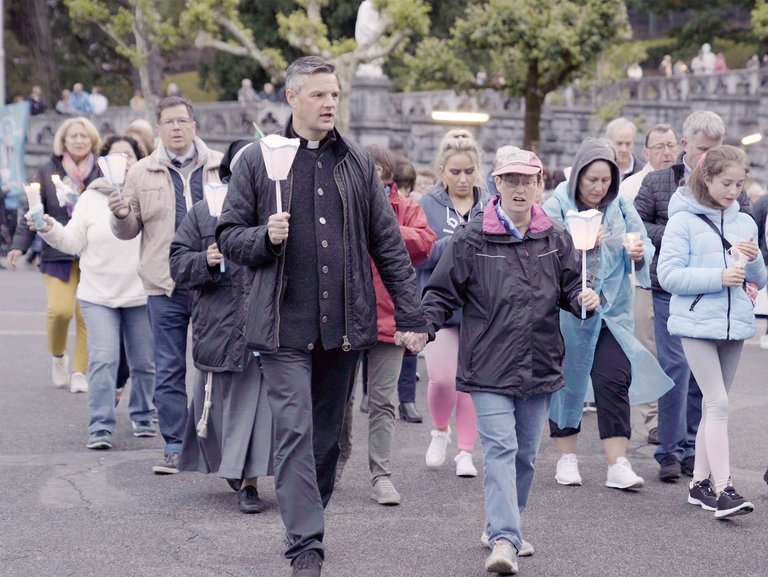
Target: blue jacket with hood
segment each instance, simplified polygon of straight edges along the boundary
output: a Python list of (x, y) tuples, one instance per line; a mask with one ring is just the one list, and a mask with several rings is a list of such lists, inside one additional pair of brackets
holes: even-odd
[(549, 417), (561, 428), (576, 428), (580, 421), (589, 384), (596, 345), (602, 326), (607, 326), (629, 360), (632, 368), (632, 381), (629, 394), (631, 404), (651, 402), (673, 387), (673, 383), (663, 371), (653, 355), (644, 348), (634, 335), (633, 292), (630, 260), (623, 246), (623, 237), (626, 232), (638, 232), (644, 244), (644, 261), (637, 266), (636, 275), (638, 283), (645, 288), (650, 286), (648, 266), (654, 254), (654, 248), (646, 233), (642, 221), (631, 203), (627, 203), (618, 195), (620, 174), (612, 149), (599, 140), (588, 138), (580, 146), (575, 157), (570, 180), (559, 185), (554, 196), (544, 203), (544, 209), (555, 220), (567, 224), (566, 214), (570, 210), (586, 210), (576, 202), (577, 185), (582, 171), (595, 161), (602, 160), (611, 166), (612, 180), (609, 190), (598, 208), (603, 214), (604, 233), (600, 245), (587, 252), (587, 268), (592, 287), (601, 297), (601, 304), (592, 317), (582, 320), (566, 313), (560, 313), (560, 327), (565, 340), (564, 378), (565, 387), (553, 395)]
[[(722, 270), (733, 265), (731, 258), (727, 253), (719, 235), (697, 215), (704, 215), (733, 246), (738, 240), (757, 239), (757, 226), (751, 217), (741, 212), (737, 201), (724, 210), (704, 205), (697, 201), (688, 187), (680, 187), (669, 202), (670, 219), (666, 225), (657, 270), (661, 287), (671, 294), (668, 330), (673, 335), (697, 338), (725, 340), (744, 340), (752, 337), (755, 332), (754, 306), (744, 289), (737, 287), (722, 287)], [(746, 281), (754, 282), (761, 288), (765, 287), (767, 274), (763, 259), (759, 256), (755, 260), (747, 263), (745, 269)]]

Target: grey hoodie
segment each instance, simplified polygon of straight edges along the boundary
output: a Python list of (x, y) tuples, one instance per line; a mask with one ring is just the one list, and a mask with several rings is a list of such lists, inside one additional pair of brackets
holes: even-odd
[(568, 183), (568, 193), (580, 210), (584, 210), (588, 208), (577, 198), (576, 193), (581, 174), (589, 165), (598, 160), (606, 161), (610, 165), (612, 180), (608, 192), (601, 202), (598, 208), (601, 212), (605, 212), (605, 207), (618, 196), (621, 179), (620, 170), (616, 162), (614, 149), (606, 139), (590, 138), (585, 139), (578, 148), (575, 156), (571, 174)]

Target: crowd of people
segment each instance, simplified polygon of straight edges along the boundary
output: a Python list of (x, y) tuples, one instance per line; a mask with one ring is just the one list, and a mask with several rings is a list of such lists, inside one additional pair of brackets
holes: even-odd
[[(586, 403), (594, 401), (606, 465), (605, 486), (622, 491), (638, 491), (646, 484), (627, 458), (631, 404), (641, 408), (662, 483), (691, 477), (681, 498), (721, 519), (752, 512), (754, 505), (735, 490), (729, 463), (728, 398), (744, 340), (755, 334), (753, 301), (768, 279), (745, 187), (750, 162), (742, 150), (722, 144), (726, 127), (714, 111), (696, 111), (685, 120), (680, 140), (672, 125), (654, 125), (645, 133), (644, 164), (633, 151), (638, 129), (627, 118), (614, 119), (600, 138), (586, 138), (555, 187), (537, 153), (507, 143), (498, 147), (490, 170), (482, 172), (483, 150), (470, 131), (455, 128), (443, 135), (433, 169), (420, 168), (380, 145), (359, 146), (334, 128), (340, 89), (333, 63), (315, 56), (296, 59), (286, 72), (285, 97), (293, 113), (280, 134), (295, 143), (296, 154), (280, 194), (266, 167), (265, 148), (250, 140), (234, 141), (222, 155), (197, 136), (193, 104), (177, 94), (156, 103), (156, 128), (140, 123), (121, 135), (100, 135), (84, 111), (66, 120), (55, 135), (52, 159), (37, 172), (41, 206), (30, 206), (13, 239), (7, 261), (13, 269), (39, 233), (44, 243), (39, 264), (48, 300), (48, 341), (53, 385), (87, 393), (90, 414), (85, 445), (92, 450), (112, 450), (116, 406), (130, 377), (129, 415), (135, 437), (163, 436), (164, 452), (151, 469), (161, 476), (190, 470), (219, 476), (234, 490), (241, 513), (260, 513), (266, 506), (257, 479), (272, 475), (293, 577), (319, 577), (324, 559), (325, 512), (352, 446), (353, 394), (360, 366), (364, 366), (371, 499), (381, 506), (399, 506), (397, 463), (392, 460), (397, 421), (422, 422), (415, 399), (417, 354), (425, 356), (429, 436), (424, 448), (425, 467), (442, 469), (456, 432), (455, 475), (474, 478), (482, 460), (485, 512), (481, 541), (490, 550), (484, 569), (501, 575), (518, 572), (518, 557), (534, 555), (534, 545), (525, 539), (520, 514), (528, 504), (541, 437), (547, 429), (560, 456), (552, 475), (561, 485), (582, 485), (576, 448)], [(601, 217), (594, 244), (578, 250), (571, 215), (588, 211)], [(192, 399), (187, 399), (187, 336), (191, 326), (194, 375)], [(78, 319), (71, 372), (66, 348), (68, 325)]]

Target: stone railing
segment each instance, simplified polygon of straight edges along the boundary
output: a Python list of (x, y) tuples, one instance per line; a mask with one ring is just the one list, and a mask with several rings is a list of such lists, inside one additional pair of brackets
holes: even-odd
[[(680, 131), (684, 120), (693, 110), (712, 109), (725, 119), (729, 142), (736, 143), (745, 134), (768, 130), (768, 79), (768, 69), (734, 71), (710, 76), (650, 77), (635, 81), (625, 80), (591, 90), (582, 90), (574, 86), (553, 95), (544, 107), (540, 124), (541, 138), (536, 148), (550, 167), (569, 166), (579, 143), (586, 137), (601, 134), (604, 121), (597, 112), (608, 103), (617, 103), (618, 113), (636, 121), (640, 129), (634, 151), (642, 151), (644, 130), (656, 123), (668, 123)], [(485, 152), (484, 164), (490, 164), (495, 149), (504, 144), (522, 144), (525, 108), (523, 101), (489, 89), (462, 95), (451, 91), (391, 93), (387, 79), (359, 79), (354, 83), (350, 101), (350, 125), (346, 134), (363, 144), (377, 143), (407, 156), (419, 167), (432, 164), (440, 140), (450, 126), (431, 121), (432, 110), (481, 111), (489, 113), (491, 120), (483, 125), (469, 127)], [(284, 124), (291, 113), (286, 103), (262, 102), (245, 108), (236, 102), (195, 104), (198, 134), (215, 149), (224, 150), (233, 139), (253, 136), (253, 122), (257, 122), (265, 133), (273, 132)], [(27, 166), (32, 168), (42, 163), (51, 154), (53, 135), (64, 117), (53, 114), (31, 117), (27, 150)], [(126, 108), (110, 108), (105, 115), (92, 119), (102, 133), (122, 131), (135, 116)], [(768, 180), (768, 148), (760, 144), (749, 148), (753, 176)]]

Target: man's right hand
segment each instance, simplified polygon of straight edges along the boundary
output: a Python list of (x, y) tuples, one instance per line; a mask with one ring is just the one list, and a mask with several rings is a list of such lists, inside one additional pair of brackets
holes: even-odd
[(128, 216), (131, 210), (127, 199), (116, 191), (113, 191), (108, 198), (108, 205), (110, 210), (115, 217), (122, 220)]
[(7, 262), (10, 270), (16, 270), (16, 262), (19, 257), (24, 253), (18, 249), (13, 249), (7, 253)]
[(268, 222), (268, 234), (270, 241), (273, 245), (278, 245), (288, 238), (290, 213), (285, 212), (270, 215)]

